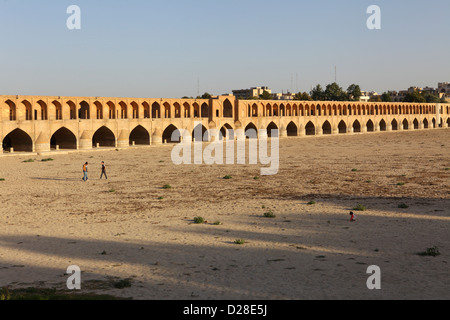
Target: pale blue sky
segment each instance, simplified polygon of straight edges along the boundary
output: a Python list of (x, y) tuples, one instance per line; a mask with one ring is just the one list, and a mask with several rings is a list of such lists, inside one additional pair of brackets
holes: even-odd
[[(334, 81), (334, 68), (337, 64), (339, 84), (346, 89), (351, 83), (357, 83), (365, 90), (383, 91), (404, 89), (410, 86), (437, 86), (437, 82), (450, 81), (450, 0), (415, 1), (407, 0), (318, 0), (314, 1), (218, 0), (113, 0), (0, 0), (0, 94), (144, 97), (164, 97), (197, 96), (197, 79), (200, 78), (200, 93), (222, 94), (237, 89), (265, 85), (277, 92), (284, 90), (307, 91), (315, 84), (326, 85)], [(81, 8), (81, 30), (67, 30), (67, 7), (74, 4)], [(378, 5), (381, 9), (381, 30), (367, 30), (366, 23), (369, 16), (366, 12), (369, 5)]]

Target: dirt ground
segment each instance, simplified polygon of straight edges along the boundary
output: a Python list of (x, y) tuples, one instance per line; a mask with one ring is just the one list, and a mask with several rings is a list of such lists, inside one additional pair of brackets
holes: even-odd
[[(67, 267), (77, 264), (82, 270), (82, 292), (95, 292), (136, 299), (161, 300), (223, 300), (394, 299), (450, 299), (450, 129), (431, 130), (280, 139), (280, 170), (275, 176), (260, 176), (261, 165), (174, 165), (171, 159), (172, 145), (132, 149), (65, 153), (40, 156), (19, 155), (0, 158), (0, 233), (0, 287), (66, 287)], [(381, 269), (381, 290), (368, 290), (366, 283), (370, 275), (366, 270), (374, 264)], [(108, 286), (110, 279), (130, 279), (131, 287), (119, 289)], [(82, 182), (81, 166), (89, 161), (89, 181)], [(441, 255), (434, 257), (417, 254), (438, 246)], [(351, 223), (349, 213), (359, 204), (366, 207), (366, 211), (354, 211), (358, 220)], [(100, 180), (101, 161), (106, 161), (108, 180)], [(203, 217), (207, 223), (195, 224), (194, 217)], [(273, 212), (274, 218), (263, 217), (266, 212)], [(243, 244), (235, 244), (236, 239), (244, 240)], [(53, 161), (40, 161), (50, 157)], [(35, 162), (23, 162), (31, 158)]]

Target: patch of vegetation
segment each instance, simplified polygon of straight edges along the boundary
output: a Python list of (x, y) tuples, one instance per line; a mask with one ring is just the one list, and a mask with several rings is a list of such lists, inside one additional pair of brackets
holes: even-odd
[(107, 252), (105, 250), (100, 254), (103, 255), (107, 255)]
[(273, 210), (269, 210), (269, 211), (264, 213), (264, 217), (269, 218), (274, 218), (277, 216), (271, 211)]
[(372, 183), (374, 181), (370, 180), (367, 180), (366, 183)]
[(5, 178), (0, 178), (0, 181), (3, 181), (1, 182), (5, 181)]
[(159, 200), (164, 200), (164, 196), (163, 198), (162, 196), (157, 199)]
[(112, 286), (117, 289), (121, 289), (128, 288), (132, 286), (132, 282), (131, 279), (125, 279), (121, 280), (113, 281)]
[(357, 172), (359, 170), (355, 168), (354, 169), (353, 167), (352, 172)]
[(227, 180), (232, 179), (232, 176), (228, 175), (227, 175), (222, 178)]
[(358, 211), (365, 211), (367, 210), (366, 206), (365, 206), (361, 204), (357, 204), (357, 206), (353, 208), (353, 210)]
[(45, 162), (54, 161), (54, 159), (50, 158), (45, 158), (47, 159), (42, 159), (41, 162)]
[(169, 184), (164, 185), (162, 188), (165, 189), (170, 189), (173, 187)]
[(446, 168), (443, 170), (447, 171), (450, 171), (450, 168)]
[(197, 216), (199, 217), (195, 217), (194, 219), (194, 223), (197, 224), (201, 224), (205, 223), (205, 221), (203, 217)]
[(259, 178), (260, 177), (256, 176), (252, 179), (257, 180), (259, 180)]
[(402, 203), (398, 205), (398, 209), (399, 208), (405, 209), (410, 207), (406, 204), (404, 203), (403, 203)]
[(22, 161), (25, 163), (33, 163), (34, 161), (34, 159), (30, 159), (32, 158)]
[(398, 185), (396, 186), (403, 186), (407, 183), (402, 182), (400, 182), (396, 184)]
[(246, 243), (244, 239), (237, 239), (233, 242), (238, 245), (242, 245)]
[(316, 203), (317, 202), (313, 200), (309, 202), (308, 201), (307, 205), (315, 205)]
[(217, 226), (219, 225), (222, 225), (223, 223), (219, 221), (217, 221), (212, 224)]
[(426, 251), (418, 253), (418, 255), (423, 256), (430, 256), (435, 257), (441, 255), (440, 251), (439, 250), (437, 246), (430, 248), (426, 249)]
[(10, 300), (13, 301), (49, 301), (88, 300), (122, 300), (119, 298), (108, 295), (86, 294), (80, 294), (76, 292), (72, 291), (67, 291), (52, 289), (47, 289), (35, 288), (29, 287), (31, 288), (11, 290), (7, 288), (2, 288), (0, 291), (0, 301)]
[(113, 193), (117, 191), (113, 188), (112, 188), (108, 191), (111, 193)]

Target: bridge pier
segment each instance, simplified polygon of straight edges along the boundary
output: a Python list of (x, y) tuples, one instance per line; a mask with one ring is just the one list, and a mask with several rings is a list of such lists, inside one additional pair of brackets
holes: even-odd
[(37, 152), (39, 154), (52, 151), (51, 150), (50, 147), (50, 140), (47, 134), (43, 132), (41, 132), (37, 139), (35, 143), (35, 152)]
[(92, 149), (93, 145), (92, 139), (91, 136), (88, 131), (83, 131), (79, 141), (79, 145), (78, 148), (82, 150), (85, 150)]
[(151, 144), (154, 145), (161, 145), (162, 143), (162, 132), (158, 127), (154, 132), (151, 138)]
[(121, 130), (119, 137), (117, 141), (116, 147), (121, 148), (128, 148), (129, 146), (129, 135), (128, 130)]

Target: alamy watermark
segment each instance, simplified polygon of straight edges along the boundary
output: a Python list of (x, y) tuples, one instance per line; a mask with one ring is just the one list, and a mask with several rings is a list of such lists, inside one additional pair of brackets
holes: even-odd
[[(191, 133), (186, 130), (176, 130), (172, 133), (171, 140), (181, 142), (173, 148), (171, 156), (172, 162), (176, 165), (184, 164), (189, 165), (193, 164), (198, 165), (204, 164), (209, 165), (232, 165), (234, 164), (243, 165), (247, 164), (254, 165), (258, 165), (258, 158), (261, 165), (269, 165), (271, 166), (261, 168), (261, 175), (277, 175), (279, 168), (279, 145), (278, 130), (271, 130), (270, 149), (270, 156), (269, 153), (269, 140), (266, 132), (260, 131), (259, 138), (256, 129), (249, 129), (245, 131), (242, 129), (232, 130), (228, 130), (225, 137), (220, 130), (214, 129), (206, 130), (204, 133), (200, 122), (195, 122), (196, 128), (194, 131), (194, 138), (193, 143)], [(203, 142), (210, 142), (204, 149)], [(247, 143), (248, 145), (248, 164), (247, 159)]]
[(71, 290), (81, 290), (81, 268), (75, 265), (71, 265), (73, 266), (69, 266), (66, 272), (66, 274), (70, 275), (66, 283), (68, 289)]
[(81, 28), (81, 10), (79, 6), (76, 5), (72, 5), (67, 8), (66, 13), (71, 15), (67, 18), (66, 25), (69, 30), (80, 30)]
[(368, 274), (372, 275), (368, 278), (367, 283), (367, 288), (370, 290), (381, 290), (381, 270), (379, 266), (373, 265), (369, 267), (368, 266), (367, 273)]
[(367, 8), (367, 14), (371, 14), (371, 16), (367, 19), (367, 23), (366, 24), (368, 29), (371, 30), (380, 30), (381, 28), (381, 8), (376, 5), (372, 5)]

